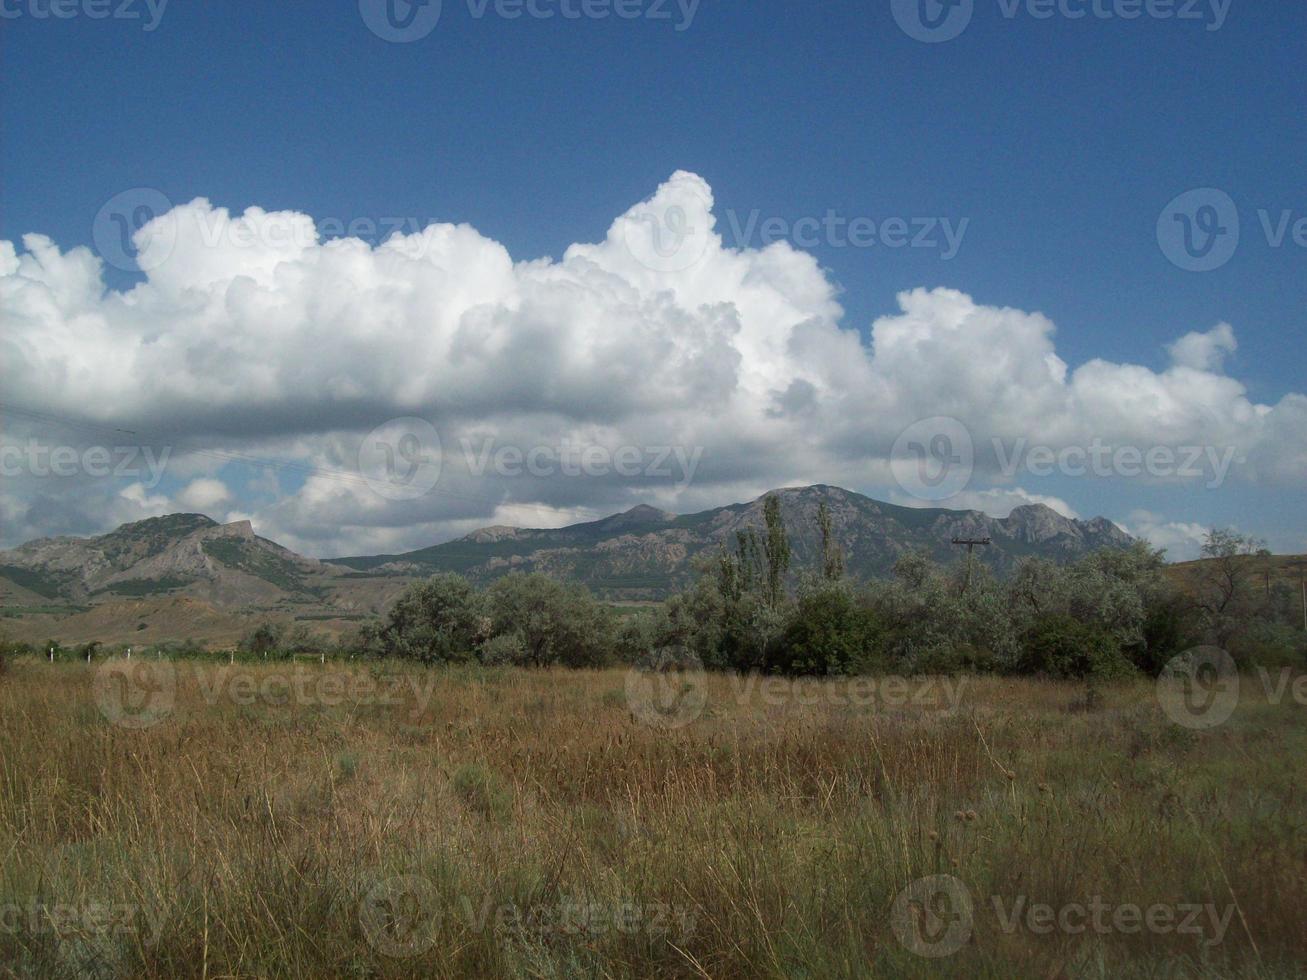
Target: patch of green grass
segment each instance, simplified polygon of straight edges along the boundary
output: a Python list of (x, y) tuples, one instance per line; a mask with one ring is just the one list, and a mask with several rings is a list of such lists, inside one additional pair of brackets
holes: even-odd
[(46, 598), (59, 598), (65, 596), (75, 577), (70, 573), (59, 573), (38, 571), (20, 566), (4, 564), (0, 566), (0, 574), (19, 586)]
[(469, 809), (487, 819), (500, 820), (507, 818), (512, 809), (512, 795), (493, 770), (481, 764), (471, 763), (458, 767), (451, 776), (451, 783), (455, 791)]
[(91, 607), (86, 605), (70, 604), (37, 604), (35, 605), (14, 605), (0, 607), (0, 614), (7, 616), (20, 616), (25, 614), (40, 615), (73, 615), (88, 611)]
[(120, 581), (107, 586), (98, 592), (131, 597), (137, 597), (166, 594), (191, 584), (195, 580), (185, 578), (166, 576), (158, 579), (133, 579)]
[(311, 591), (302, 580), (302, 570), (293, 562), (242, 539), (220, 538), (201, 543), (206, 554), (230, 568), (240, 570), (269, 582), (286, 591), (293, 592)]

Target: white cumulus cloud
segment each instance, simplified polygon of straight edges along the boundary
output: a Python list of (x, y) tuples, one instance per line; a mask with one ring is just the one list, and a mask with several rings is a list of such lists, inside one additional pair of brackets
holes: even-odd
[[(988, 485), (1001, 481), (993, 442), (1049, 445), (1218, 446), (1233, 453), (1232, 479), (1289, 485), (1307, 479), (1307, 395), (1288, 394), (1276, 404), (1258, 404), (1221, 366), (1237, 342), (1229, 324), (1177, 339), (1164, 369), (1097, 359), (1072, 367), (1056, 353), (1054, 324), (1040, 313), (984, 304), (957, 290), (916, 288), (898, 294), (898, 309), (872, 323), (869, 344), (844, 318), (837, 287), (813, 257), (782, 241), (760, 249), (727, 247), (717, 231), (712, 190), (701, 177), (681, 171), (616, 220), (600, 242), (572, 244), (560, 258), (522, 261), (469, 225), (439, 224), (374, 245), (352, 238), (322, 239), (308, 215), (251, 208), (238, 215), (198, 198), (147, 224), (136, 236), (145, 279), (127, 291), (106, 290), (100, 259), (85, 247), (63, 250), (38, 233), (0, 244), (0, 350), (6, 401), (31, 411), (146, 432), (176, 448), (173, 467), (195, 478), (174, 496), (196, 510), (221, 505), (252, 514), (261, 531), (317, 554), (422, 545), (497, 517), (542, 524), (646, 502), (684, 512), (800, 481), (838, 483), (888, 496), (894, 490), (885, 458), (898, 433), (918, 419), (950, 415), (965, 424), (977, 445), (976, 473), (964, 499), (998, 513), (1031, 499), (1074, 513), (1065, 500)], [(377, 424), (407, 415), (429, 420), (439, 432), (444, 462), (432, 493), (400, 501), (375, 492), (359, 468), (359, 443)], [(614, 459), (624, 447), (640, 451), (639, 472), (513, 474), (471, 467), (463, 443), (521, 449), (595, 446)], [(198, 465), (189, 449), (218, 447), (239, 455), (290, 460), (313, 471), (292, 492), (231, 494), (208, 458)], [(700, 453), (693, 477), (654, 463), (667, 446)], [(7, 511), (52, 491), (36, 480), (8, 490)], [(264, 473), (254, 486), (282, 487)]]

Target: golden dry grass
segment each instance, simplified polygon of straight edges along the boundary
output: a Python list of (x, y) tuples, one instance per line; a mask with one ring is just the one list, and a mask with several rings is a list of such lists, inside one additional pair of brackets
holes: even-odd
[[(1254, 681), (1231, 721), (1203, 732), (1171, 724), (1145, 681), (1106, 689), (1101, 706), (1082, 705), (1083, 688), (1028, 680), (966, 679), (956, 708), (937, 680), (918, 704), (891, 688), (870, 699), (834, 681), (753, 685), (725, 676), (708, 677), (704, 715), (681, 729), (649, 727), (630, 712), (622, 671), (425, 670), (408, 666), (179, 664), (175, 709), (156, 725), (137, 731), (107, 721), (95, 696), (95, 667), (28, 660), (11, 665), (0, 687), (0, 976), (437, 977), (1291, 976), (1307, 958), (1307, 799), (1302, 762), (1307, 709), (1288, 698), (1271, 705)], [(1229, 918), (1221, 934), (1157, 929), (1005, 930), (993, 903), (1087, 904), (1099, 897), (1113, 906), (1208, 906)], [(975, 902), (970, 938), (952, 955), (928, 958), (906, 950), (890, 924), (896, 896), (916, 878), (952, 874)], [(297, 669), (309, 694), (278, 705), (258, 686)], [(360, 690), (365, 679), (380, 680), (385, 698)]]

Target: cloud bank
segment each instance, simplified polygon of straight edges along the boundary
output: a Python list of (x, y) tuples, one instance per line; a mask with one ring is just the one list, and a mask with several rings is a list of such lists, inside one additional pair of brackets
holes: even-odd
[[(1230, 452), (1229, 482), (1287, 486), (1307, 480), (1307, 395), (1290, 393), (1274, 405), (1256, 404), (1223, 365), (1238, 343), (1229, 323), (1178, 338), (1162, 370), (1095, 359), (1071, 369), (1056, 353), (1054, 323), (1039, 313), (982, 304), (957, 290), (915, 288), (898, 294), (898, 311), (876, 319), (867, 338), (843, 321), (837, 287), (812, 256), (781, 241), (756, 250), (726, 247), (716, 229), (711, 187), (695, 174), (679, 172), (613, 223), (602, 242), (571, 245), (560, 259), (519, 260), (468, 225), (436, 224), (374, 246), (355, 238), (322, 239), (309, 215), (250, 208), (238, 216), (199, 198), (148, 221), (132, 238), (144, 280), (127, 291), (106, 290), (101, 260), (86, 247), (63, 250), (41, 234), (0, 244), (0, 304), (5, 402), (32, 413), (136, 432), (174, 448), (172, 491), (132, 481), (76, 480), (58, 486), (29, 474), (8, 478), (1, 503), (8, 539), (188, 505), (253, 519), (263, 533), (317, 555), (425, 545), (486, 523), (558, 524), (647, 501), (680, 512), (736, 500), (776, 485), (825, 481), (901, 498), (887, 461), (896, 438), (918, 420), (948, 416), (963, 424), (974, 445), (974, 472), (956, 501), (1002, 512), (1021, 500), (1046, 500), (1066, 514), (1073, 504), (1019, 486), (1031, 469), (1009, 465), (1030, 447), (1217, 447)], [(376, 425), (404, 416), (428, 420), (440, 435), (441, 472), (430, 492), (407, 500), (379, 495), (359, 470), (360, 446)], [(607, 470), (505, 469), (493, 454), (505, 448), (561, 460), (567, 448), (599, 447), (611, 462)], [(701, 452), (693, 476), (651, 464), (665, 446)], [(5, 439), (57, 437), (30, 415), (7, 420)], [(1184, 473), (1148, 471), (1137, 479), (1190, 480)], [(267, 469), (251, 459), (289, 460), (295, 467)]]

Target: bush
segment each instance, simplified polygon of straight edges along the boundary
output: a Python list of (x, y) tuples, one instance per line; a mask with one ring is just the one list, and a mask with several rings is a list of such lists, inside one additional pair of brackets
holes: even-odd
[[(35, 652), (29, 644), (0, 638), (0, 675), (4, 674), (10, 660), (19, 656), (31, 655)], [(54, 641), (50, 641), (47, 650), (56, 645)]]
[(651, 611), (641, 610), (622, 619), (616, 628), (614, 638), (614, 654), (620, 663), (633, 663), (653, 649), (659, 644), (659, 638), (664, 628), (664, 618)]
[(699, 575), (691, 589), (671, 596), (662, 606), (657, 624), (656, 637), (653, 647), (676, 646), (691, 650), (705, 667), (716, 668), (725, 666), (721, 653), (725, 613), (725, 600), (715, 582), (701, 570)]
[(1193, 633), (1192, 625), (1194, 617), (1191, 604), (1176, 592), (1166, 592), (1153, 597), (1146, 605), (1140, 640), (1125, 647), (1125, 654), (1137, 668), (1152, 676), (1158, 676), (1173, 657), (1198, 643), (1198, 639)]
[(511, 790), (504, 786), (495, 772), (479, 764), (471, 763), (460, 766), (453, 774), (451, 780), (454, 791), (469, 809), (487, 819), (496, 821), (506, 819), (511, 813), (514, 798)]
[(435, 663), (471, 660), (485, 630), (482, 598), (464, 578), (454, 573), (436, 575), (407, 589), (393, 605), (383, 623), (364, 632), (363, 643), (366, 652), (415, 660), (424, 663)]
[(912, 672), (926, 674), (990, 673), (999, 671), (1005, 663), (988, 647), (962, 643), (954, 646), (928, 648), (919, 653), (912, 665)]
[(1023, 673), (1039, 674), (1053, 678), (1109, 677), (1129, 674), (1134, 668), (1108, 632), (1101, 627), (1083, 623), (1062, 612), (1039, 616), (1023, 636), (1018, 668)]
[(1241, 670), (1260, 668), (1273, 670), (1285, 667), (1300, 668), (1307, 666), (1307, 635), (1300, 630), (1281, 623), (1269, 622), (1259, 622), (1251, 625), (1230, 640), (1229, 652)]
[(514, 632), (497, 635), (491, 638), (481, 647), (481, 658), (483, 663), (490, 666), (520, 665), (526, 662), (526, 644), (521, 634)]
[(826, 586), (810, 592), (801, 598), (778, 643), (771, 662), (775, 670), (790, 674), (842, 675), (884, 669), (888, 663), (885, 648), (885, 632), (872, 610), (857, 606), (849, 589), (838, 586)]
[(265, 656), (269, 653), (279, 649), (282, 641), (282, 628), (276, 624), (269, 622), (264, 622), (251, 630), (242, 638), (239, 644), (239, 650), (259, 656)]
[(608, 608), (600, 605), (584, 588), (563, 583), (542, 574), (513, 573), (498, 580), (488, 589), (486, 595), (493, 635), (513, 634), (521, 638), (523, 663), (536, 667), (557, 664), (573, 667), (600, 666), (613, 660), (614, 642), (613, 616)]

